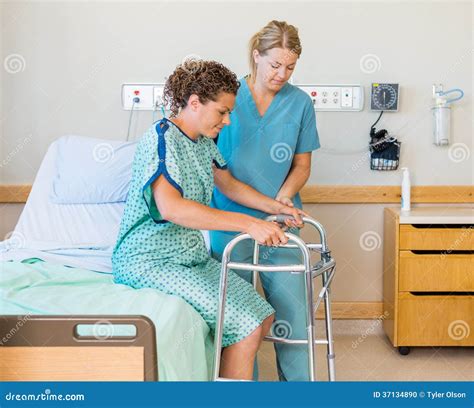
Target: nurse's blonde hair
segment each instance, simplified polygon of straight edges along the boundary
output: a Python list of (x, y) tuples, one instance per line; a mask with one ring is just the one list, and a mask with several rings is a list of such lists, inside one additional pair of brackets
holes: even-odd
[(258, 51), (260, 55), (265, 55), (268, 50), (275, 48), (280, 48), (287, 49), (296, 54), (299, 59), (302, 51), (298, 30), (295, 26), (291, 25), (284, 21), (280, 21), (272, 20), (258, 32), (251, 37), (249, 44), (250, 79), (255, 82), (257, 66), (254, 60), (253, 54), (254, 50)]

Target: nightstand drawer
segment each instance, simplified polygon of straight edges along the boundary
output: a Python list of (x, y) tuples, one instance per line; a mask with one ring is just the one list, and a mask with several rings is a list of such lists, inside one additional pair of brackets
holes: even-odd
[(399, 286), (398, 290), (402, 292), (417, 291), (463, 292), (474, 291), (474, 254), (417, 254), (410, 251), (400, 251), (399, 266)]
[(461, 296), (445, 295), (414, 295), (410, 293), (399, 293), (398, 335), (398, 346), (474, 346), (474, 296), (470, 295)]
[(400, 227), (400, 233), (399, 248), (402, 250), (444, 250), (448, 251), (459, 250), (474, 250), (474, 228), (469, 226), (446, 228), (441, 228), (433, 226), (417, 226), (409, 224), (402, 224)]

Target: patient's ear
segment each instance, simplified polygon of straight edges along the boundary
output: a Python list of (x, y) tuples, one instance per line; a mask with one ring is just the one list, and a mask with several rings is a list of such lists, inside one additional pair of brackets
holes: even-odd
[(190, 107), (193, 112), (197, 111), (197, 110), (201, 104), (201, 102), (198, 95), (194, 94), (193, 94), (189, 97), (188, 102), (188, 107)]

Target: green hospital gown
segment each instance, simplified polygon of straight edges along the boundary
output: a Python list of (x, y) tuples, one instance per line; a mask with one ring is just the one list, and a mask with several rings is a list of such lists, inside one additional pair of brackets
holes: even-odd
[[(218, 295), (221, 264), (209, 255), (201, 231), (184, 227), (163, 219), (156, 205), (151, 185), (161, 175), (187, 199), (209, 206), (214, 186), (213, 164), (219, 168), (226, 167), (225, 162), (212, 139), (200, 136), (195, 142), (170, 121), (165, 119), (149, 129), (139, 141), (133, 163), (131, 183), (116, 245), (113, 251), (112, 262), (115, 283), (125, 284), (135, 288), (155, 288), (167, 294), (179, 296), (196, 309), (206, 322), (214, 335), (217, 316)], [(274, 313), (274, 309), (254, 290), (253, 286), (230, 270), (228, 280), (222, 347), (239, 342), (256, 329), (266, 317)]]

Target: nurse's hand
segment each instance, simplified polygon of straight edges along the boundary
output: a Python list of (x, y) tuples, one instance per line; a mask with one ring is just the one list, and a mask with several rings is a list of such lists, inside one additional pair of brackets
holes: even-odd
[(301, 228), (305, 225), (304, 224), (301, 217), (304, 216), (309, 216), (305, 212), (300, 209), (282, 204), (280, 204), (280, 207), (276, 213), (277, 214), (282, 214), (289, 215), (293, 217), (293, 219), (294, 220), (290, 219), (285, 220), (285, 223), (288, 228), (295, 228), (293, 227)]
[(277, 201), (289, 207), (294, 207), (294, 205), (290, 197), (284, 196), (278, 196), (274, 199)]
[(288, 241), (288, 239), (278, 224), (274, 222), (270, 222), (262, 220), (255, 218), (249, 224), (245, 231), (247, 233), (255, 240), (262, 245), (273, 246), (277, 246), (281, 244), (286, 244)]

